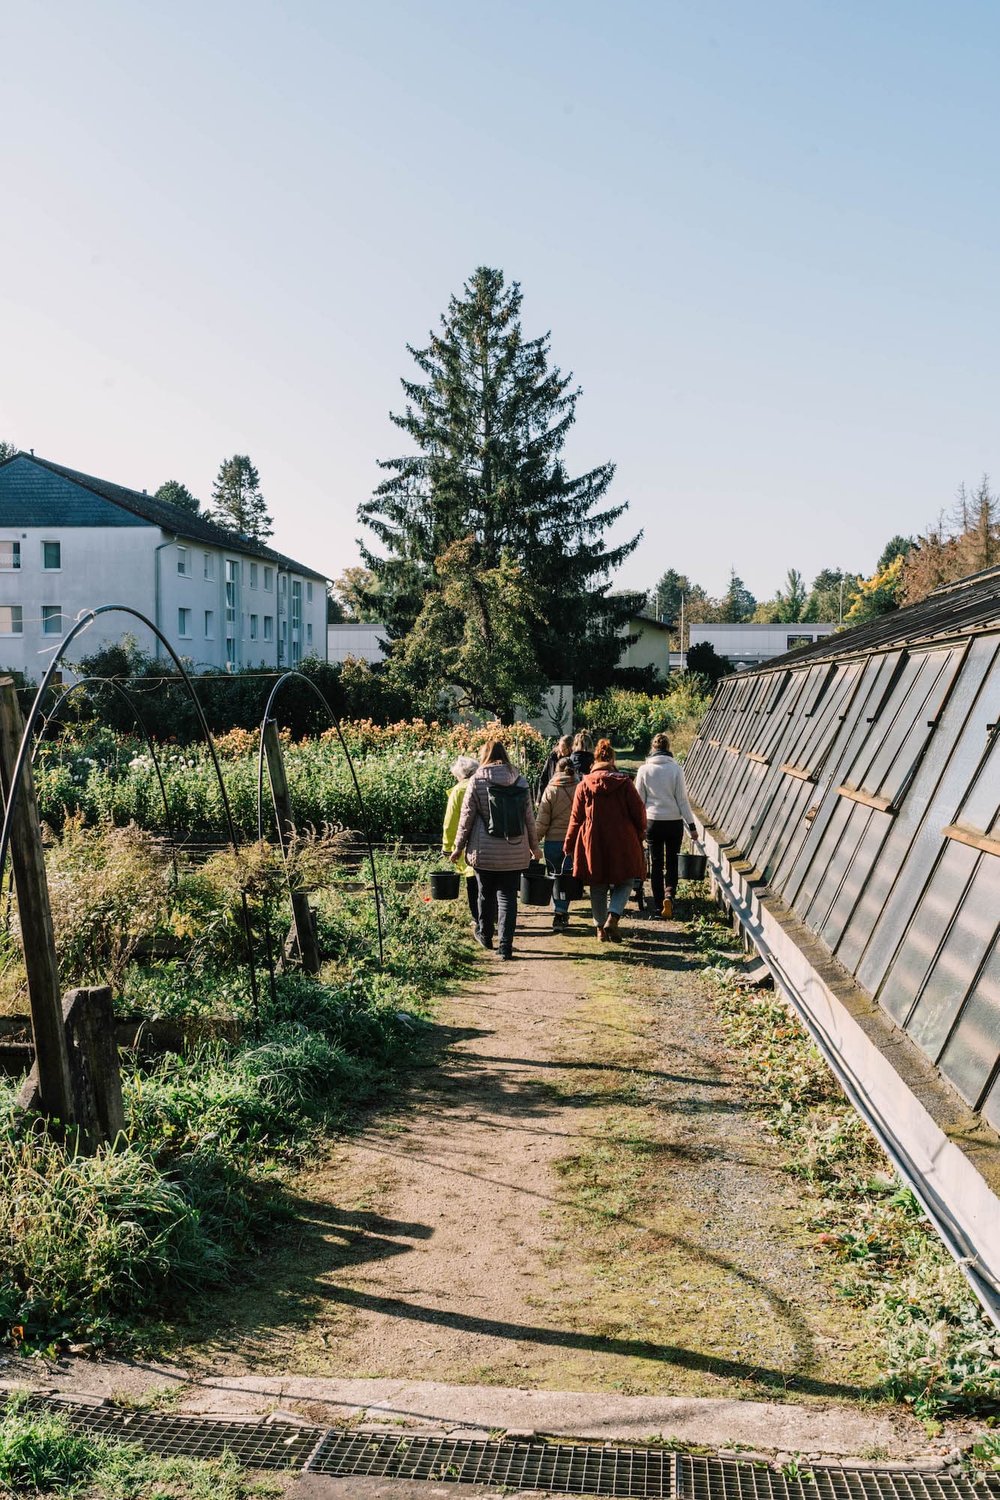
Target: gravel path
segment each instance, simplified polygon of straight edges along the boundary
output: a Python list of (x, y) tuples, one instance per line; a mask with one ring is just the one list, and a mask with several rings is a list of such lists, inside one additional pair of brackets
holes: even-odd
[(226, 1335), (183, 1355), (219, 1375), (268, 1372), (337, 1377), (373, 1377), (645, 1394), (842, 1400), (859, 1394), (873, 1377), (859, 1313), (832, 1298), (825, 1271), (814, 1266), (793, 1183), (778, 1167), (773, 1143), (740, 1101), (739, 1064), (716, 1038), (709, 994), (678, 925), (629, 920), (630, 939), (618, 950), (596, 944), (581, 919), (568, 936), (552, 933), (544, 914), (522, 918), (516, 962), (504, 965), (484, 954), (479, 981), (442, 1004), (440, 1060), (417, 1076), (396, 1112), (380, 1116), (299, 1182), (301, 1224), (289, 1228), (252, 1289), (232, 1298)]

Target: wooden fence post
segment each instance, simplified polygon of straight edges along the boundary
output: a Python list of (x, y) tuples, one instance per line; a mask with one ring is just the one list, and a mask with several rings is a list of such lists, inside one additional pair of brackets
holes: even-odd
[(64, 998), (62, 1005), (77, 1123), (83, 1149), (94, 1150), (102, 1142), (112, 1142), (126, 1128), (119, 1067), (116, 1029), (111, 990), (106, 986), (70, 990)]
[[(286, 844), (294, 836), (295, 827), (279, 735), (276, 720), (267, 719), (263, 728), (263, 740), (275, 813), (282, 842)], [(316, 933), (307, 893), (296, 887), (293, 879), (290, 884), (292, 915), (296, 941), (303, 968), (307, 973), (318, 974), (321, 965)]]
[[(76, 1120), (58, 970), (38, 809), (30, 758), (26, 758), (22, 767), (10, 843), (30, 1003), (40, 1102), (43, 1112), (68, 1124)], [(0, 678), (0, 778), (7, 803), (13, 794), (12, 780), (24, 726), (13, 679)]]

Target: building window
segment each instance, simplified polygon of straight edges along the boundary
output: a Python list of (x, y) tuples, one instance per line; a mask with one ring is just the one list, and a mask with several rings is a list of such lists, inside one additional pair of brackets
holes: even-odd
[(180, 576), (190, 576), (190, 567), (189, 548), (178, 545), (177, 552), (177, 571)]
[(57, 541), (42, 541), (42, 565), (44, 571), (57, 571), (61, 569), (61, 543)]
[(258, 615), (251, 613), (249, 618), (250, 622), (250, 639), (255, 641), (258, 637)]
[(214, 610), (204, 610), (204, 634), (206, 639), (214, 639)]
[(306, 640), (308, 645), (311, 646), (313, 642), (313, 627), (312, 622), (307, 622), (306, 629)]
[(21, 565), (20, 541), (0, 541), (0, 570), (6, 571), (19, 570)]
[(62, 625), (62, 616), (61, 605), (43, 605), (41, 610), (42, 624), (43, 635), (50, 635), (61, 636), (63, 632)]
[(273, 641), (274, 637), (274, 621), (273, 616), (265, 615), (263, 618), (263, 639), (266, 641)]
[(283, 594), (287, 594), (288, 578), (287, 574), (280, 574), (280, 592)]
[(190, 638), (191, 632), (191, 618), (192, 612), (190, 608), (184, 607), (178, 607), (178, 633), (181, 638)]
[(226, 641), (226, 664), (227, 670), (232, 671), (236, 670), (236, 640), (234, 636), (227, 636)]
[(258, 564), (254, 562), (250, 562), (250, 569), (249, 586), (252, 588), (258, 588)]
[(213, 553), (207, 552), (203, 553), (204, 565), (204, 578), (207, 580), (214, 580), (215, 576), (215, 557)]
[(307, 582), (306, 587), (306, 598), (308, 604), (313, 602), (313, 582)]
[(14, 605), (2, 605), (0, 609), (0, 635), (21, 635), (23, 631), (23, 613), (22, 606)]
[(273, 591), (273, 568), (264, 566), (264, 587), (265, 591)]

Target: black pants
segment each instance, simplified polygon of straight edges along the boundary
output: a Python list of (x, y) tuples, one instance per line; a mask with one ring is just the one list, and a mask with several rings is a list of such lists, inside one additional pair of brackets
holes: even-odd
[(473, 923), (478, 927), (479, 921), (479, 885), (475, 875), (470, 875), (465, 878), (468, 902)]
[[(684, 833), (684, 825), (682, 819), (672, 820), (652, 820), (647, 826), (647, 839), (649, 850), (652, 893), (657, 907), (662, 905), (665, 893), (674, 895), (678, 880), (678, 857)], [(664, 880), (664, 861), (666, 865), (666, 877)]]
[(479, 924), (483, 937), (488, 941), (492, 940), (499, 919), (498, 945), (501, 953), (512, 952), (517, 913), (517, 899), (521, 871), (479, 871), (477, 875), (479, 886)]

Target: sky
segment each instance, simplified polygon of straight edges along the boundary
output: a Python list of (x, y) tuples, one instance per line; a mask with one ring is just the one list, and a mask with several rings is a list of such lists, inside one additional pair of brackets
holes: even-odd
[(378, 460), (406, 449), (388, 414), (401, 406), (400, 378), (414, 373), (405, 344), (420, 345), (477, 264), (497, 266), (522, 285), (525, 336), (551, 330), (552, 359), (583, 386), (566, 460), (578, 472), (610, 459), (618, 466), (609, 499), (630, 503), (611, 540), (644, 533), (616, 585), (646, 588), (671, 566), (720, 594), (733, 567), (760, 599), (772, 595), (789, 568), (870, 570), (891, 535), (919, 531), (986, 471), (1000, 478), (996, 375), (1000, 12), (994, 1), (783, 0), (463, 0), (170, 0), (9, 0), (0, 9), (0, 437), (53, 460), (142, 490), (176, 477), (206, 501), (222, 458), (247, 452), (258, 467), (280, 549), (333, 576), (358, 561), (356, 508), (379, 480)]

